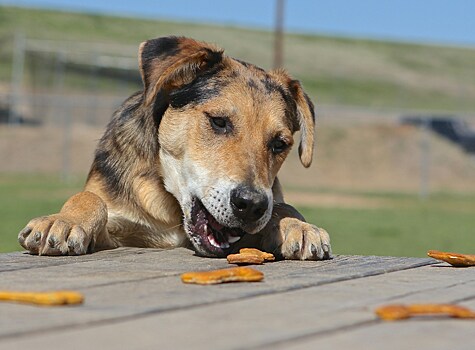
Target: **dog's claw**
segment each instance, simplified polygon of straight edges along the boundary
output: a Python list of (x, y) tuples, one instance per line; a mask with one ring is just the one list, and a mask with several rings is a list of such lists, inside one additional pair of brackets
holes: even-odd
[(300, 243), (298, 242), (293, 242), (291, 245), (290, 250), (292, 251), (293, 255), (297, 256), (299, 254), (300, 250)]
[(323, 253), (323, 249), (320, 247), (314, 244), (313, 243), (311, 249), (312, 255), (315, 259), (316, 260), (320, 260), (322, 259), (324, 255)]
[(284, 237), (282, 245), (280, 246), (281, 254), (285, 259), (314, 260), (322, 260), (331, 258), (331, 249), (329, 235), (325, 230), (294, 218), (281, 218), (280, 225), (280, 234)]
[(18, 240), (21, 246), (33, 254), (48, 255), (69, 255), (86, 254), (90, 241), (90, 237), (85, 233), (83, 229), (57, 214), (49, 216), (32, 219), (25, 228), (21, 230), (18, 236)]

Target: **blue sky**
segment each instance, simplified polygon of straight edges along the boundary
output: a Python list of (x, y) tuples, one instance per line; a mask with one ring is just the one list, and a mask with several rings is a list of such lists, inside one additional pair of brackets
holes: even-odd
[[(475, 47), (475, 0), (470, 0), (286, 0), (285, 13), (285, 28), (291, 31), (374, 38), (401, 41), (410, 41), (467, 46)], [(0, 0), (0, 4), (8, 4), (20, 6), (28, 6), (113, 14), (126, 16), (170, 19), (258, 27), (271, 29), (273, 24), (275, 0), (241, 0), (237, 1), (227, 0), (141, 0), (117, 1), (93, 0)]]

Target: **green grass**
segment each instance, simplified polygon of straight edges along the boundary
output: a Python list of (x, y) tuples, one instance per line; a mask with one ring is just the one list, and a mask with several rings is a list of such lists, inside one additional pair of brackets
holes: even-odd
[(326, 229), (331, 233), (332, 243), (335, 253), (340, 254), (406, 256), (424, 257), (429, 249), (433, 249), (471, 253), (475, 252), (474, 230), (475, 226), (475, 196), (454, 195), (446, 194), (434, 195), (426, 200), (421, 200), (415, 196), (402, 194), (373, 194), (366, 195), (370, 197), (378, 196), (385, 199), (386, 205), (380, 208), (335, 208), (319, 207), (313, 208), (305, 207), (299, 208), (308, 221), (312, 222)]
[[(302, 80), (308, 92), (319, 104), (338, 104), (431, 110), (464, 111), (475, 112), (475, 49), (425, 45), (311, 35), (285, 34), (285, 66), (291, 74)], [(0, 82), (8, 83), (10, 78), (12, 42), (13, 34), (17, 31), (25, 34), (28, 38), (57, 40), (71, 43), (82, 42), (101, 43), (101, 52), (118, 52), (111, 44), (128, 45), (119, 54), (135, 58), (138, 44), (146, 39), (168, 35), (184, 35), (215, 43), (225, 48), (228, 54), (257, 64), (265, 68), (272, 68), (273, 33), (260, 30), (202, 24), (165, 21), (39, 10), (0, 6)], [(107, 89), (108, 84), (99, 86)], [(74, 80), (80, 85), (88, 85)]]
[[(327, 229), (331, 234), (333, 250), (337, 254), (409, 256), (424, 257), (428, 249), (434, 249), (474, 253), (475, 249), (474, 229), (475, 225), (475, 195), (437, 194), (422, 202), (415, 196), (406, 194), (386, 193), (358, 193), (359, 196), (371, 198), (377, 197), (383, 199), (385, 204), (380, 208), (339, 208), (317, 207), (299, 207), (307, 220)], [(25, 175), (17, 176), (2, 175), (0, 179), (0, 253), (22, 249), (17, 243), (17, 234), (31, 218), (57, 212), (68, 197), (82, 188), (82, 180), (66, 184), (53, 177)]]
[(12, 176), (0, 175), (0, 252), (16, 251), (22, 249), (17, 242), (17, 234), (27, 223), (32, 218), (58, 212), (68, 197), (81, 189), (82, 185), (80, 181), (75, 181), (72, 183), (66, 184), (53, 177), (24, 175)]

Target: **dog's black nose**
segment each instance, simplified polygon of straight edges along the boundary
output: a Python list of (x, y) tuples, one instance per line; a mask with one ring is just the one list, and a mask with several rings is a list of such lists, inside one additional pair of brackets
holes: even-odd
[(256, 221), (262, 217), (266, 211), (269, 203), (266, 194), (245, 186), (241, 186), (236, 188), (231, 191), (231, 199), (230, 199), (234, 215), (241, 220), (245, 222), (251, 222)]

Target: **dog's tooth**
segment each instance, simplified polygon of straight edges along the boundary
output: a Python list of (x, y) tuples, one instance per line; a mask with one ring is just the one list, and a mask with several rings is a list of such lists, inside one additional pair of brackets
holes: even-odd
[(239, 236), (229, 236), (228, 241), (228, 242), (232, 244), (235, 243), (241, 239), (241, 237)]
[(219, 243), (217, 242), (212, 234), (211, 234), (207, 236), (209, 241), (211, 244), (212, 245), (218, 248), (221, 248)]
[(225, 249), (229, 248), (230, 246), (228, 242), (224, 242), (220, 244), (220, 248)]

